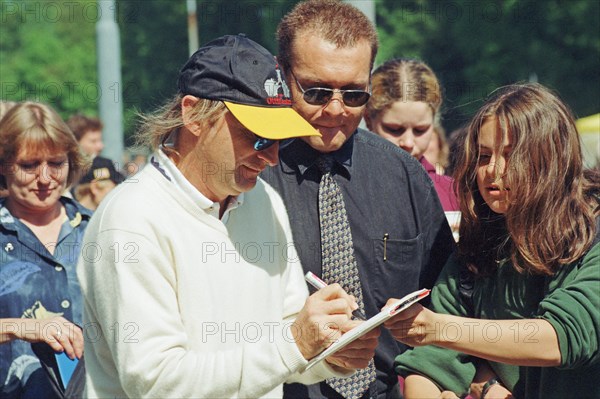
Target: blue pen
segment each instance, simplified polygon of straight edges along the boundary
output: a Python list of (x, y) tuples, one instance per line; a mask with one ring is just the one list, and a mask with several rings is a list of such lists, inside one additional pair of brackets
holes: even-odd
[[(313, 273), (309, 271), (305, 275), (305, 280), (312, 286), (318, 290), (323, 288), (327, 286), (327, 283), (326, 283), (321, 279)], [(362, 320), (366, 320), (366, 316), (359, 310), (361, 309), (356, 309), (356, 310), (352, 312), (353, 316), (357, 319)]]

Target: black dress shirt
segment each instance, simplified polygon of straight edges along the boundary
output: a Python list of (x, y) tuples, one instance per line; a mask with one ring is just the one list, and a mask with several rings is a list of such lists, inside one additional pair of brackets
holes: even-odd
[[(398, 298), (420, 288), (431, 288), (454, 247), (452, 235), (432, 182), (420, 163), (409, 154), (373, 133), (360, 129), (338, 150), (331, 154), (335, 160), (332, 174), (342, 191), (350, 224), (362, 288), (366, 316), (370, 317), (377, 313), (391, 297)], [(278, 191), (286, 204), (296, 247), (304, 269), (321, 276), (321, 256), (318, 205), (318, 191), (321, 174), (314, 163), (320, 154), (298, 138), (291, 144), (280, 150), (280, 164), (264, 171), (261, 176)], [(397, 341), (383, 327), (375, 355), (377, 380), (364, 397), (390, 398), (398, 397), (397, 376), (393, 369), (394, 357), (406, 349), (404, 345)], [(284, 386), (284, 397), (332, 398), (341, 396), (324, 383), (307, 386), (293, 384)]]

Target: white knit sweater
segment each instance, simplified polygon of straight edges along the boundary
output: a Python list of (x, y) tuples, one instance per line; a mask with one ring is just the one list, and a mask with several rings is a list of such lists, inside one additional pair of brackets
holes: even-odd
[(84, 301), (86, 397), (155, 397), (168, 398), (282, 397), (282, 382), (298, 381), (312, 383), (338, 375), (324, 363), (302, 374), (297, 372), (307, 364), (293, 341), (289, 325), (308, 297), (301, 266), (292, 243), (290, 227), (283, 202), (271, 187), (259, 180), (255, 188), (244, 195), (242, 203), (231, 211), (226, 225), (196, 204), (189, 195), (185, 195), (153, 165), (149, 164), (133, 181), (126, 181), (105, 199), (88, 226), (78, 270)]

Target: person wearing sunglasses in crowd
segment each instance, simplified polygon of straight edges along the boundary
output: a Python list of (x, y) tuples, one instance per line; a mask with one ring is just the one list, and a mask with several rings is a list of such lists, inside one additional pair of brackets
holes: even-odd
[[(280, 165), (267, 168), (261, 176), (281, 194), (287, 207), (299, 256), (304, 269), (323, 277), (323, 262), (318, 202), (320, 181), (327, 173), (320, 170), (322, 160), (334, 164), (330, 174), (341, 190), (349, 223), (365, 312), (368, 317), (378, 313), (390, 297), (403, 296), (419, 288), (432, 286), (442, 266), (453, 249), (453, 238), (431, 180), (416, 159), (383, 138), (358, 128), (370, 94), (370, 72), (377, 52), (378, 40), (374, 25), (356, 8), (343, 2), (328, 0), (311, 0), (299, 3), (281, 20), (277, 32), (279, 47), (278, 59), (290, 86), (294, 109), (317, 129), (322, 135), (300, 138), (280, 150)], [(360, 382), (361, 391), (352, 393), (354, 397), (400, 398), (398, 379), (393, 368), (393, 358), (406, 348), (382, 329), (374, 360), (375, 376)], [(284, 386), (285, 397), (339, 398), (346, 389), (340, 381), (328, 380), (322, 383), (305, 386), (296, 384)]]
[(257, 176), (266, 166), (278, 163), (279, 140), (318, 133), (292, 109), (286, 82), (278, 77), (278, 66), (273, 55), (243, 35), (218, 37), (196, 51), (180, 71), (177, 96), (156, 114), (146, 116), (139, 138), (156, 149), (149, 162), (136, 176), (136, 184), (124, 184), (112, 191), (95, 212), (84, 243), (91, 248), (77, 266), (85, 301), (84, 321), (95, 330), (86, 334), (86, 397), (281, 397), (283, 381), (316, 382), (332, 376), (348, 376), (358, 367), (365, 367), (373, 355), (379, 332), (375, 331), (347, 348), (352, 357), (342, 351), (305, 372), (306, 362), (327, 347), (347, 329), (360, 322), (349, 320), (357, 305), (337, 284), (309, 296), (292, 241), (288, 218), (281, 198)]

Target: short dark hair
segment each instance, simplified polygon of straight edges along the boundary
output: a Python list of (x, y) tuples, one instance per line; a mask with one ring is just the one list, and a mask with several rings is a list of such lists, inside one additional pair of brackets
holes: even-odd
[(95, 131), (102, 130), (103, 126), (102, 122), (98, 118), (85, 116), (79, 113), (71, 116), (66, 122), (68, 126), (74, 134), (78, 142), (82, 139), (85, 134), (90, 131)]
[(293, 46), (297, 37), (304, 32), (309, 32), (333, 43), (339, 47), (350, 47), (362, 40), (367, 40), (371, 47), (371, 60), (370, 64), (372, 69), (378, 49), (378, 39), (376, 30), (372, 22), (360, 10), (353, 6), (338, 0), (307, 0), (297, 4), (289, 13), (284, 16), (277, 29), (278, 51), (278, 60), (284, 69), (288, 70), (293, 60)]

